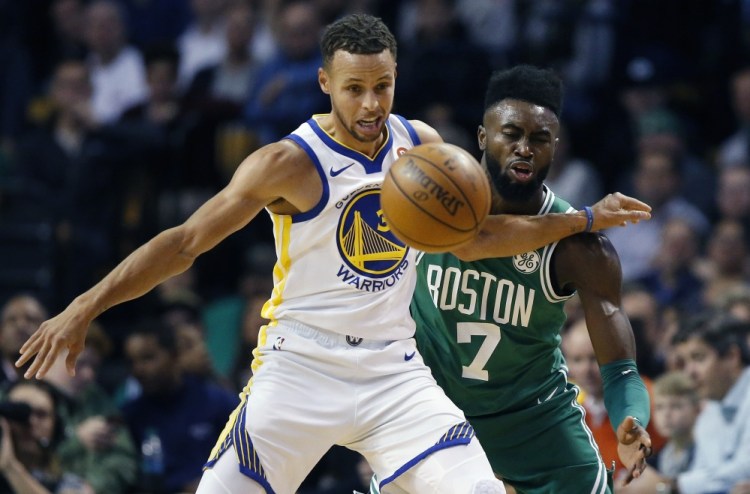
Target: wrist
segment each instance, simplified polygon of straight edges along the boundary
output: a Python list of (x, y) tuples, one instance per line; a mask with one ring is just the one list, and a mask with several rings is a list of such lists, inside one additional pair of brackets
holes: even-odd
[(592, 209), (588, 206), (584, 206), (583, 209), (586, 219), (586, 225), (584, 231), (585, 232), (591, 232), (592, 230), (593, 225), (594, 221), (594, 217)]
[(21, 465), (17, 458), (13, 457), (2, 463), (0, 470), (3, 474), (7, 475), (18, 471)]

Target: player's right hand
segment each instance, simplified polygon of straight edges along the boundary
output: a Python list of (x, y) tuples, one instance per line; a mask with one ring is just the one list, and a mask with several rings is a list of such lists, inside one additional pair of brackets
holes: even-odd
[(642, 220), (647, 220), (651, 218), (651, 207), (647, 204), (635, 198), (617, 192), (607, 195), (591, 207), (594, 221), (591, 230), (596, 231), (618, 226), (625, 226), (629, 223), (637, 223)]
[(625, 484), (640, 476), (646, 467), (646, 460), (652, 453), (652, 445), (650, 437), (648, 433), (642, 425), (632, 416), (627, 416), (618, 427), (616, 433), (618, 441), (618, 455), (622, 463), (627, 469), (628, 473)]
[(67, 349), (66, 367), (69, 374), (74, 375), (77, 358), (83, 349), (87, 330), (92, 320), (83, 317), (71, 306), (70, 306), (57, 316), (42, 323), (35, 333), (24, 343), (20, 350), (20, 358), (15, 362), (16, 367), (21, 367), (34, 358), (31, 364), (24, 374), (27, 379), (34, 377), (40, 379), (44, 377), (57, 358), (61, 351)]

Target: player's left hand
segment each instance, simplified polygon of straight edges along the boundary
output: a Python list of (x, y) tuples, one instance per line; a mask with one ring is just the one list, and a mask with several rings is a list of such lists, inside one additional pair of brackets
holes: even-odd
[(628, 471), (628, 474), (624, 484), (626, 484), (635, 478), (639, 477), (646, 467), (646, 458), (652, 455), (652, 445), (650, 436), (643, 426), (635, 420), (633, 416), (627, 416), (620, 424), (617, 429), (618, 449), (618, 454), (621, 461)]
[(651, 207), (647, 204), (635, 198), (616, 192), (607, 195), (591, 207), (593, 214), (593, 222), (591, 230), (596, 231), (619, 226), (625, 226), (629, 223), (637, 223), (651, 218)]

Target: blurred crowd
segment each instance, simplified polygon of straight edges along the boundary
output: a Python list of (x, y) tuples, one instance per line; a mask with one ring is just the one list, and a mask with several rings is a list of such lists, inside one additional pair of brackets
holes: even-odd
[[(246, 154), (287, 134), (313, 114), (327, 112), (331, 104), (317, 85), (318, 37), (323, 26), (345, 13), (362, 10), (382, 17), (399, 38), (395, 113), (430, 123), (447, 140), (479, 155), (475, 137), (483, 106), (484, 88), (492, 70), (523, 62), (554, 68), (566, 81), (562, 137), (547, 184), (578, 208), (618, 189), (652, 205), (653, 220), (606, 232), (621, 257), (627, 310), (638, 342), (639, 368), (650, 384), (655, 409), (651, 429), (659, 455), (651, 486), (623, 488), (622, 492), (650, 492), (682, 472), (716, 470), (714, 455), (728, 461), (750, 451), (750, 416), (747, 345), (750, 333), (750, 1), (739, 0), (199, 0), (0, 0), (0, 377), (3, 400), (29, 404), (28, 411), (0, 412), (0, 492), (31, 492), (23, 482), (36, 482), (52, 493), (191, 493), (211, 448), (247, 380), (275, 258), (270, 220), (261, 217), (197, 261), (194, 267), (140, 299), (109, 311), (93, 327), (75, 377), (66, 375), (62, 361), (42, 382), (24, 380), (12, 365), (23, 342), (46, 317), (57, 312), (149, 237), (182, 221), (225, 184)], [(593, 355), (575, 299), (571, 301), (563, 346), (605, 461), (616, 460)], [(329, 494), (366, 490), (370, 473), (365, 462), (348, 451), (334, 447), (309, 478), (300, 493)], [(735, 408), (725, 434), (745, 439), (702, 447), (717, 454), (694, 458), (696, 442), (718, 440), (695, 425), (724, 416), (709, 405), (727, 401)], [(698, 341), (716, 361), (713, 375), (687, 345)], [(683, 405), (680, 426), (662, 416), (675, 401)], [(737, 481), (732, 494), (750, 493), (750, 467), (743, 465), (746, 482)]]

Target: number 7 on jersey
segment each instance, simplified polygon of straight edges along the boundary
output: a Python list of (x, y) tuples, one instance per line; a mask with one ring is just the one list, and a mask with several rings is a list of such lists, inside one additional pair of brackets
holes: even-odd
[(501, 331), (499, 326), (489, 323), (467, 322), (457, 323), (457, 343), (470, 343), (473, 336), (483, 336), (484, 339), (473, 361), (467, 366), (462, 366), (462, 378), (481, 380), (484, 381), (489, 381), (489, 373), (484, 368), (501, 339)]

